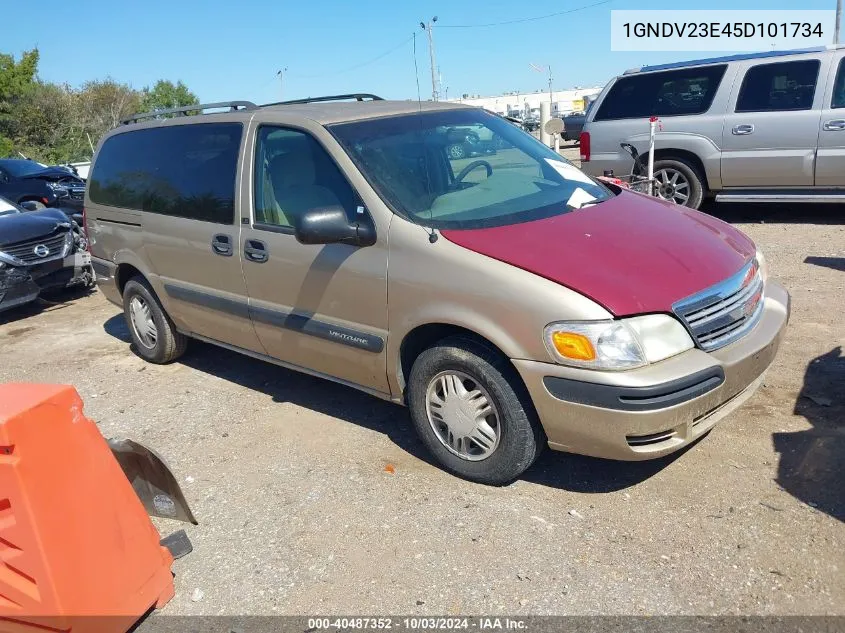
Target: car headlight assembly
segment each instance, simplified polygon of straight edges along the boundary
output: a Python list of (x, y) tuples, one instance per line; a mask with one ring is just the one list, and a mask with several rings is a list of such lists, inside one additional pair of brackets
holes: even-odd
[(614, 371), (632, 369), (660, 361), (693, 348), (694, 344), (686, 329), (677, 319), (665, 314), (655, 314), (610, 321), (600, 321), (554, 322), (545, 327), (544, 337), (549, 353), (560, 364), (590, 369)]
[(62, 184), (58, 182), (51, 181), (47, 181), (47, 185), (53, 192), (57, 197), (61, 197), (68, 196), (69, 192), (67, 188)]

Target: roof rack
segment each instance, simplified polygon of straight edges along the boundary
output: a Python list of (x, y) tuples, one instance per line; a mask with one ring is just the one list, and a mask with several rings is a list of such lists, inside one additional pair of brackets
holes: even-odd
[(369, 93), (351, 93), (347, 94), (333, 95), (292, 100), (263, 104), (261, 107), (269, 106), (303, 104), (321, 102), (339, 101), (348, 100), (355, 100), (360, 102), (365, 100), (376, 101), (385, 100), (377, 95)]
[(161, 115), (170, 114), (178, 114), (186, 117), (190, 113), (199, 111), (202, 115), (203, 110), (211, 109), (228, 108), (231, 113), (240, 110), (249, 110), (258, 109), (257, 105), (249, 101), (230, 101), (226, 102), (221, 102), (205, 104), (196, 104), (175, 108), (166, 109), (136, 114), (120, 121), (123, 125), (137, 122), (143, 119), (155, 118)]
[(822, 52), (831, 47), (820, 46), (811, 48), (788, 50), (778, 50), (750, 53), (744, 53), (718, 57), (705, 58), (701, 59), (647, 66), (626, 70), (623, 74), (627, 75), (642, 72), (649, 72), (663, 70), (678, 69), (687, 67), (753, 59), (759, 59)]

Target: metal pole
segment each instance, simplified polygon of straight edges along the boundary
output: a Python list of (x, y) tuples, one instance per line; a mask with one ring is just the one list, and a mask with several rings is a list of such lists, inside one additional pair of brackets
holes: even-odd
[(550, 109), (553, 105), (553, 98), (552, 85), (553, 81), (552, 74), (552, 70), (550, 66), (549, 67), (549, 83), (550, 105)]
[(834, 39), (833, 43), (837, 45), (840, 44), (840, 29), (842, 13), (842, 0), (837, 0), (836, 15), (835, 23), (834, 28)]
[(658, 120), (656, 116), (651, 116), (649, 122), (649, 155), (647, 172), (648, 184), (648, 195), (655, 195), (654, 185), (653, 181), (654, 175), (654, 160), (655, 136)]
[(438, 101), (437, 77), (436, 70), (436, 60), (433, 37), (433, 24), (436, 20), (436, 16), (433, 20), (429, 21), (426, 30), (428, 36), (431, 68), (432, 94), (432, 101)]

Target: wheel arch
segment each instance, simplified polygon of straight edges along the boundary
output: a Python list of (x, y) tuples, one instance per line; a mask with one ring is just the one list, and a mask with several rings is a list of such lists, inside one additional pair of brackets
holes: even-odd
[(500, 346), (486, 337), (471, 329), (464, 326), (446, 322), (431, 322), (418, 325), (406, 333), (399, 344), (396, 370), (396, 379), (401, 392), (398, 396), (402, 403), (406, 403), (407, 395), (407, 378), (415, 361), (422, 352), (432, 347), (440, 341), (453, 336), (461, 336), (480, 344), (503, 357), (513, 370), (513, 374), (519, 382), (518, 388), (527, 391), (519, 373), (513, 365), (509, 357)]

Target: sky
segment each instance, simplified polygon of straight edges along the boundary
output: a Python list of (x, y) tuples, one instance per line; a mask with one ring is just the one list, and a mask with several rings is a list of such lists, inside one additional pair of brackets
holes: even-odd
[[(160, 79), (181, 80), (204, 102), (245, 99), (259, 103), (324, 94), (371, 92), (386, 98), (417, 98), (417, 75), (422, 99), (432, 94), (427, 40), (418, 22), (438, 16), (434, 31), (435, 48), (443, 89), (451, 99), (464, 93), (492, 96), (508, 91), (547, 90), (547, 76), (532, 70), (530, 65), (551, 66), (555, 89), (600, 86), (626, 69), (641, 65), (712, 56), (708, 54), (673, 52), (610, 52), (610, 11), (616, 9), (799, 9), (796, 0), (685, 0), (614, 0), (572, 13), (517, 24), (474, 28), (451, 28), (447, 25), (484, 24), (544, 15), (594, 4), (600, 0), (548, 0), (533, 3), (522, 0), (203, 0), (147, 0), (130, 4), (113, 0), (76, 0), (71, 28), (59, 17), (53, 29), (3, 28), (0, 52), (17, 55), (36, 46), (42, 54), (38, 73), (43, 80), (77, 86), (88, 80), (110, 77), (139, 89)], [(40, 24), (46, 16), (67, 16), (68, 4), (56, 0), (26, 1), (0, 0), (0, 14), (6, 25)], [(800, 9), (835, 9), (835, 0), (800, 0)], [(287, 68), (281, 81), (276, 71)], [(418, 73), (414, 63), (414, 32)]]

